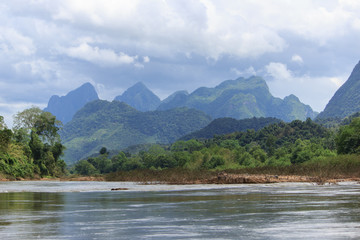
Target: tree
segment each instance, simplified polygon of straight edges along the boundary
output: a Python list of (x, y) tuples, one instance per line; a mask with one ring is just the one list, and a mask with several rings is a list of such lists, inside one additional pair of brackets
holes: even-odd
[(224, 148), (230, 149), (231, 150), (235, 149), (240, 146), (238, 141), (229, 139), (223, 141), (221, 141), (220, 146)]
[(7, 151), (9, 145), (11, 141), (11, 139), (13, 135), (12, 131), (9, 129), (2, 129), (4, 130), (0, 130), (0, 151), (4, 151), (3, 152)]
[(31, 152), (30, 156), (32, 157), (34, 164), (38, 167), (40, 175), (54, 175), (59, 173), (58, 169), (64, 169), (64, 163), (58, 160), (63, 153), (64, 147), (61, 143), (60, 137), (58, 133), (61, 125), (60, 121), (56, 120), (56, 117), (49, 112), (42, 111), (37, 107), (32, 107), (16, 114), (14, 117), (14, 124), (15, 140), (24, 146), (28, 146)]
[(106, 147), (102, 147), (99, 152), (99, 154), (103, 155), (107, 153), (107, 148)]
[(360, 153), (360, 118), (358, 117), (359, 118), (354, 118), (349, 125), (343, 126), (341, 127), (337, 136), (335, 140), (336, 141), (337, 149), (338, 154), (347, 154)]
[(39, 107), (32, 107), (16, 114), (14, 117), (14, 130), (24, 129), (28, 132), (34, 131), (38, 135), (45, 141), (50, 142), (52, 145), (55, 141), (60, 142), (60, 138), (57, 132), (59, 131), (62, 125), (61, 121), (55, 119), (57, 118), (49, 112), (42, 111)]
[(93, 175), (97, 173), (99, 173), (98, 172), (94, 166), (86, 160), (80, 160), (75, 166), (75, 170), (78, 174), (85, 175), (90, 176), (88, 175)]
[(34, 127), (35, 127), (35, 123), (39, 118), (42, 112), (44, 112), (39, 108), (34, 106), (21, 112), (18, 112), (14, 117), (14, 129), (18, 129), (23, 128), (30, 130)]
[(0, 130), (8, 129), (7, 128), (7, 127), (4, 121), (4, 117), (2, 116), (0, 116)]
[(56, 142), (60, 142), (60, 137), (57, 132), (59, 131), (62, 124), (60, 121), (56, 120), (56, 117), (49, 112), (47, 112), (43, 111), (35, 120), (33, 128), (39, 136), (42, 136), (43, 140), (49, 142), (53, 144)]
[(111, 159), (112, 165), (112, 170), (113, 172), (117, 171), (122, 170), (124, 163), (128, 161), (128, 160), (124, 152), (119, 152), (119, 154), (115, 156), (114, 155)]

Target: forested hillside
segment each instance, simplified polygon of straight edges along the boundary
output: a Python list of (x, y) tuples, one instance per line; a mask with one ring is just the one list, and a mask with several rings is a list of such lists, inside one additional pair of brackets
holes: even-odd
[[(213, 169), (219, 170), (249, 168), (271, 166), (283, 167), (310, 162), (320, 162), (327, 158), (336, 156), (338, 151), (336, 147), (344, 143), (354, 135), (346, 135), (348, 127), (346, 126), (337, 137), (329, 130), (315, 123), (310, 118), (305, 121), (301, 121), (297, 120), (289, 123), (282, 122), (271, 124), (257, 131), (251, 130), (224, 135), (201, 141), (192, 139), (187, 141), (181, 140), (167, 146), (154, 145), (146, 151), (142, 151), (137, 154), (130, 154), (125, 152), (121, 152), (115, 156), (109, 157), (105, 151), (97, 157), (92, 157), (86, 160), (83, 160), (76, 164), (74, 171), (83, 174), (106, 173), (118, 171), (127, 171), (137, 169), (160, 169), (177, 168), (190, 170)], [(350, 129), (355, 129), (359, 118)], [(356, 145), (360, 146), (360, 141)], [(360, 129), (360, 125), (356, 128)]]
[(221, 135), (244, 131), (252, 129), (256, 131), (268, 125), (281, 122), (281, 120), (274, 118), (257, 118), (253, 117), (255, 118), (243, 119), (239, 120), (231, 118), (220, 118), (213, 120), (210, 124), (203, 128), (199, 130), (184, 136), (179, 140), (202, 139), (207, 139), (212, 138), (216, 135)]
[(318, 119), (333, 118), (345, 118), (345, 117), (360, 111), (360, 61), (355, 67), (352, 72), (347, 81), (338, 89), (325, 108), (324, 111), (319, 114)]
[(64, 159), (70, 163), (86, 157), (93, 153), (98, 152), (101, 147), (105, 147), (109, 149), (122, 149), (132, 145), (147, 143), (170, 143), (182, 136), (206, 126), (211, 120), (211, 118), (199, 110), (184, 108), (180, 108), (163, 111), (140, 112), (124, 103), (116, 101), (111, 102), (99, 100), (89, 103), (76, 114), (71, 122), (65, 125), (61, 133), (62, 140), (66, 148)]

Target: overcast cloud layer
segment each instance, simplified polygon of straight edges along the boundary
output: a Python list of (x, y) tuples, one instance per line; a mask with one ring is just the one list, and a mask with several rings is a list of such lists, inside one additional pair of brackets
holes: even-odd
[(33, 105), (44, 108), (52, 94), (63, 95), (89, 81), (97, 88), (100, 98), (110, 100), (140, 80), (163, 99), (176, 90), (186, 90), (190, 92), (201, 86), (213, 87), (225, 80), (254, 75), (262, 76), (266, 80), (273, 95), (282, 98), (293, 93), (316, 111), (322, 111), (334, 93), (348, 77), (360, 57), (360, 1), (356, 0), (240, 0), (131, 0), (82, 0), (17, 0), (0, 1), (0, 114), (5, 116), (8, 123), (12, 121), (10, 117), (15, 113)]

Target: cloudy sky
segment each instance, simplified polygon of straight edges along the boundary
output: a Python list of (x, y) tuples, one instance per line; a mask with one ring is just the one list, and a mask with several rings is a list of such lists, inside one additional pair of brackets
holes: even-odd
[(360, 1), (354, 0), (161, 0), (0, 0), (0, 115), (4, 116), (9, 125), (13, 114), (33, 105), (45, 108), (51, 95), (63, 95), (86, 82), (92, 82), (102, 99), (110, 100), (140, 80), (162, 99), (177, 90), (186, 90), (190, 92), (201, 86), (213, 87), (225, 80), (254, 75), (261, 76), (266, 80), (273, 95), (282, 98), (293, 93), (316, 111), (322, 111), (333, 94), (347, 78), (360, 59)]

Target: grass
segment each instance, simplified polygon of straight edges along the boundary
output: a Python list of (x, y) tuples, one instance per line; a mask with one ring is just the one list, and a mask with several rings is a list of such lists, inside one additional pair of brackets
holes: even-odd
[[(231, 174), (246, 174), (269, 175), (292, 176), (306, 176), (313, 177), (319, 183), (332, 179), (360, 179), (360, 155), (337, 155), (339, 156), (315, 159), (302, 164), (287, 166), (272, 166), (237, 169), (230, 169), (222, 171)], [(127, 172), (123, 171), (121, 172), (111, 173), (105, 176), (105, 180), (110, 181), (130, 181), (147, 183), (148, 182), (154, 182), (174, 184), (200, 183), (213, 178), (216, 178), (220, 171), (210, 170), (189, 170), (180, 168), (180, 169), (151, 170), (147, 169), (136, 170)]]

